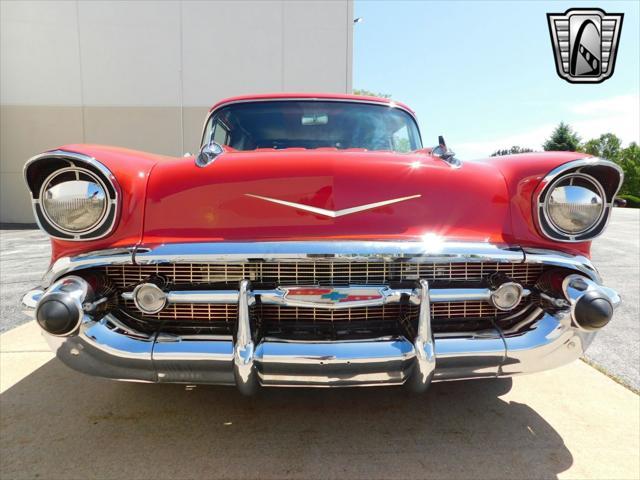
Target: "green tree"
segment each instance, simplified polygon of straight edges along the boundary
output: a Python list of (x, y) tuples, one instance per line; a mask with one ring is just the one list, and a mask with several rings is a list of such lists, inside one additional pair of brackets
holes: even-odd
[(533, 152), (533, 150), (529, 148), (517, 146), (512, 146), (510, 149), (506, 149), (498, 150), (491, 154), (490, 156), (492, 157), (506, 155), (525, 153)]
[(640, 146), (633, 141), (629, 146), (621, 150), (617, 158), (617, 162), (623, 170), (625, 176), (623, 185), (620, 193), (640, 197)]
[(552, 133), (550, 137), (543, 145), (543, 149), (546, 151), (577, 151), (580, 146), (580, 138), (567, 123), (561, 122)]
[(389, 99), (391, 96), (390, 94), (375, 92), (369, 90), (363, 89), (354, 89), (352, 94), (363, 96), (371, 96)]
[(595, 139), (591, 139), (581, 146), (580, 151), (609, 160), (616, 161), (621, 152), (621, 140), (615, 135), (611, 133), (606, 133)]

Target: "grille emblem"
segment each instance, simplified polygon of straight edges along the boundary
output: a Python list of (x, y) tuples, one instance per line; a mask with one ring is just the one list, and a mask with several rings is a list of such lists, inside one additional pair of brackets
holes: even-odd
[(618, 44), (623, 18), (623, 13), (609, 14), (600, 9), (569, 9), (564, 14), (558, 13), (551, 13), (547, 15), (552, 44), (556, 62), (556, 69), (559, 76), (571, 83), (600, 83), (612, 76), (614, 71)]
[(326, 305), (341, 304), (371, 300), (377, 300), (382, 298), (383, 294), (381, 289), (385, 287), (355, 287), (333, 288), (299, 287), (284, 287), (286, 299), (292, 299), (301, 304), (318, 305)]

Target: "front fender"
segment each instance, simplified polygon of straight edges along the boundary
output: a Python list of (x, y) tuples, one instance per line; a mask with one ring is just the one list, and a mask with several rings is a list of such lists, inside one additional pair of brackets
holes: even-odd
[(101, 172), (116, 188), (118, 192), (116, 217), (114, 226), (108, 234), (99, 239), (79, 241), (51, 238), (52, 252), (52, 262), (61, 257), (74, 255), (84, 252), (108, 248), (129, 247), (139, 243), (142, 235), (147, 183), (152, 169), (160, 161), (170, 161), (172, 158), (127, 149), (92, 145), (66, 145), (54, 150), (48, 151), (34, 157), (27, 162), (24, 170), (25, 180), (31, 193), (32, 200), (37, 197), (41, 183), (50, 172), (68, 163), (72, 157), (74, 163), (85, 163), (98, 168)]

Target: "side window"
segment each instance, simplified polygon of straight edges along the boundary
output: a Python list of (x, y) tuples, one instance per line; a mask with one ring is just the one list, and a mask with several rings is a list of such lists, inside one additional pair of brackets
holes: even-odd
[(224, 144), (228, 144), (229, 134), (228, 130), (222, 123), (218, 122), (216, 124), (213, 136), (213, 140), (217, 143), (222, 145)]
[(396, 152), (406, 153), (411, 151), (411, 143), (407, 126), (406, 125), (393, 133), (392, 138), (394, 149)]

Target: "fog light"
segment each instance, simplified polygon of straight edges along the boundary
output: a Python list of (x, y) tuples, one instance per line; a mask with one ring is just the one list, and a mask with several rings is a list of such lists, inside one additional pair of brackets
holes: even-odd
[(494, 307), (500, 310), (505, 311), (511, 310), (519, 304), (523, 295), (523, 288), (520, 284), (513, 282), (506, 282), (497, 287), (490, 295), (490, 301)]
[(167, 301), (165, 293), (156, 285), (152, 283), (145, 283), (136, 286), (133, 292), (133, 299), (137, 308), (144, 313), (149, 314), (155, 314), (162, 310), (165, 306)]

